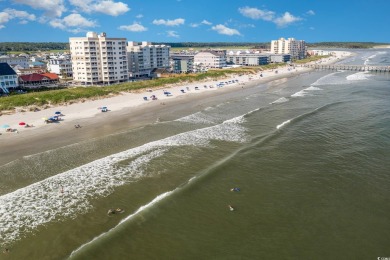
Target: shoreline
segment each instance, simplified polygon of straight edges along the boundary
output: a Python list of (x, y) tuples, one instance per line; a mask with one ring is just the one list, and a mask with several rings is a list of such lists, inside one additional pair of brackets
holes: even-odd
[[(36, 112), (18, 112), (0, 117), (0, 125), (7, 124), (18, 132), (7, 132), (2, 128), (0, 138), (0, 166), (29, 155), (35, 154), (80, 142), (93, 138), (97, 138), (154, 123), (162, 117), (167, 117), (173, 111), (181, 111), (183, 115), (201, 104), (203, 99), (225, 95), (237, 91), (250, 88), (280, 79), (293, 77), (314, 70), (309, 68), (297, 67), (293, 70), (287, 66), (276, 70), (277, 74), (272, 70), (262, 71), (263, 77), (256, 75), (246, 75), (226, 78), (228, 79), (192, 83), (185, 85), (166, 87), (155, 89), (150, 92), (146, 91), (139, 93), (124, 93), (120, 95), (107, 98), (76, 103), (70, 105), (53, 107)], [(336, 62), (343, 58), (349, 57), (352, 53), (340, 52), (340, 54), (320, 61), (328, 64)], [(56, 111), (61, 111), (63, 120), (56, 123), (45, 124), (43, 119), (53, 116)], [(219, 87), (215, 85), (219, 82), (227, 82), (235, 79), (239, 82)], [(35, 126), (28, 128), (19, 125), (19, 121)], [(97, 108), (107, 106), (110, 111), (102, 112)], [(149, 100), (151, 95), (157, 95), (158, 100)], [(168, 96), (164, 95), (164, 90), (173, 94)], [(75, 124), (79, 124), (81, 128), (75, 129)], [(143, 100), (144, 95), (148, 97), (148, 101)], [(185, 93), (180, 92), (183, 88)]]

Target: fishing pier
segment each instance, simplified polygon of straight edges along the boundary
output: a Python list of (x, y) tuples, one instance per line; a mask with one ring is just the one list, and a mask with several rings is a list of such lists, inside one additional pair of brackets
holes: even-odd
[(379, 66), (359, 65), (342, 65), (344, 64), (330, 65), (310, 64), (303, 64), (300, 66), (304, 67), (317, 69), (322, 70), (348, 70), (350, 71), (375, 72), (382, 73), (380, 72), (386, 73), (390, 72), (390, 66)]

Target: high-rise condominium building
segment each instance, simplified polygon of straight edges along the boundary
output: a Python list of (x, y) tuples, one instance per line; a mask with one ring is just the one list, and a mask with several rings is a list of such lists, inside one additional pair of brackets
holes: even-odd
[(297, 40), (293, 38), (287, 38), (289, 39), (281, 38), (279, 40), (275, 40), (271, 41), (271, 53), (278, 54), (290, 54), (292, 59), (302, 59), (306, 57), (306, 50), (307, 52), (306, 44), (304, 40)]
[(130, 41), (127, 46), (128, 64), (129, 64), (128, 69), (130, 77), (136, 78), (145, 76), (148, 77), (153, 69), (166, 68), (170, 68), (169, 59), (170, 46), (162, 45), (153, 45), (149, 42), (144, 41), (142, 43)]
[(98, 34), (94, 32), (88, 32), (85, 37), (75, 37), (69, 39), (73, 73), (73, 80), (83, 85), (109, 84), (129, 81), (128, 80), (128, 67), (126, 51), (126, 38), (107, 38), (105, 33)]

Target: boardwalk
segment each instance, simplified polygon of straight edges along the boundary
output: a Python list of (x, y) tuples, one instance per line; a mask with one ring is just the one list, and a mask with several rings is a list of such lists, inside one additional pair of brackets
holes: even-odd
[(303, 64), (302, 67), (312, 68), (316, 69), (327, 70), (341, 70), (360, 71), (379, 72), (390, 72), (390, 66), (379, 66), (359, 65), (346, 65), (340, 64), (334, 65), (330, 65), (310, 64)]

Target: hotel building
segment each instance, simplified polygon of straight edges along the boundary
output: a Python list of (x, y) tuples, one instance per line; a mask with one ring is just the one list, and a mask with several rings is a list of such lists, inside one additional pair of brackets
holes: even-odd
[(150, 77), (151, 73), (154, 69), (158, 69), (169, 68), (170, 66), (169, 60), (170, 46), (162, 45), (153, 45), (149, 42), (143, 41), (142, 43), (130, 41), (127, 46), (128, 69), (130, 78), (146, 77)]
[(85, 37), (74, 37), (69, 39), (73, 74), (73, 80), (78, 83), (84, 85), (105, 85), (128, 81), (128, 67), (126, 49), (126, 38), (107, 38), (105, 33), (98, 34), (94, 32), (88, 32)]
[(271, 53), (276, 54), (290, 54), (292, 59), (302, 59), (306, 57), (306, 53), (307, 49), (306, 44), (304, 40), (297, 40), (293, 38), (287, 38), (289, 39), (281, 38), (279, 40), (275, 40), (271, 41)]

